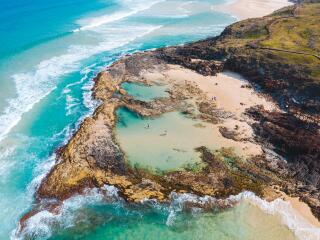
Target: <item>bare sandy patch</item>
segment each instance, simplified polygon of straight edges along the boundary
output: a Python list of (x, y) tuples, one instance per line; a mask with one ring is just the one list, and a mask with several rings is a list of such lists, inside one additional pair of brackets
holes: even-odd
[[(245, 79), (238, 74), (228, 72), (220, 73), (216, 76), (204, 76), (193, 71), (177, 65), (168, 65), (168, 67), (160, 72), (156, 70), (147, 71), (142, 74), (144, 79), (145, 79), (149, 82), (162, 82), (169, 84), (179, 83), (183, 85), (190, 84), (198, 87), (205, 95), (207, 100), (211, 101), (216, 105), (216, 109), (230, 114), (230, 117), (221, 119), (221, 123), (215, 124), (211, 124), (213, 131), (212, 137), (215, 139), (215, 148), (233, 148), (237, 154), (244, 157), (248, 157), (262, 154), (263, 152), (261, 145), (255, 142), (253, 138), (253, 130), (249, 124), (250, 120), (244, 114), (246, 109), (257, 105), (261, 105), (268, 110), (273, 110), (277, 109), (276, 105), (268, 99), (255, 91)], [(222, 129), (232, 132), (232, 137), (223, 136), (220, 129)]]
[(283, 200), (284, 200), (290, 203), (292, 207), (295, 211), (312, 225), (315, 227), (320, 228), (320, 223), (318, 219), (313, 215), (309, 206), (305, 203), (301, 201), (300, 200), (298, 197), (291, 197), (283, 193)]
[(285, 201), (289, 203), (292, 208), (292, 209), (298, 216), (302, 218), (304, 222), (305, 222), (314, 228), (319, 229), (320, 232), (320, 223), (318, 219), (313, 215), (311, 210), (310, 208), (305, 202), (301, 201), (299, 197), (292, 197), (288, 195), (282, 191), (279, 190), (279, 186), (271, 186), (273, 187), (268, 187), (264, 189), (265, 195), (265, 199), (270, 202), (275, 200), (276, 199), (280, 198)]
[(276, 105), (265, 97), (260, 95), (252, 88), (248, 87), (249, 82), (244, 79), (241, 75), (234, 73), (230, 72), (218, 73), (217, 76), (204, 76), (197, 73), (188, 69), (185, 69), (175, 65), (171, 65), (170, 70), (166, 72), (167, 75), (176, 80), (184, 81), (185, 80), (195, 83), (199, 88), (207, 94), (208, 98), (215, 102), (218, 108), (220, 108), (226, 111), (234, 113), (237, 117), (241, 117), (241, 116), (247, 108), (258, 105), (263, 105), (266, 110), (276, 110)]
[(220, 5), (216, 5), (212, 6), (212, 10), (217, 11), (219, 11), (231, 14), (239, 20), (241, 20), (249, 18), (255, 18), (265, 16), (270, 14), (276, 10), (286, 6), (292, 5), (292, 3), (286, 0), (236, 0)]

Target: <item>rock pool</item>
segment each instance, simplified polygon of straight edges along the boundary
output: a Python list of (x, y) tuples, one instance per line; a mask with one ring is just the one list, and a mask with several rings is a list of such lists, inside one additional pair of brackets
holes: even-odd
[(132, 165), (155, 170), (166, 171), (179, 169), (187, 167), (199, 167), (201, 164), (200, 154), (194, 149), (201, 146), (211, 147), (214, 146), (213, 130), (209, 124), (198, 121), (188, 118), (181, 113), (177, 112), (166, 113), (157, 118), (143, 118), (125, 108), (121, 108), (117, 110), (118, 122), (116, 132), (118, 142), (126, 154), (128, 160)]
[(133, 97), (138, 100), (145, 101), (150, 101), (156, 98), (168, 97), (170, 95), (166, 92), (167, 86), (163, 85), (155, 85), (149, 86), (141, 84), (125, 82), (121, 86), (127, 93)]

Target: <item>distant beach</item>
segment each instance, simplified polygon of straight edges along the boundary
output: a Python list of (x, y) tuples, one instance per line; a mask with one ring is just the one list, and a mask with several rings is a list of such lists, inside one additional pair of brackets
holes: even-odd
[(241, 20), (249, 18), (255, 18), (264, 16), (268, 15), (277, 10), (283, 7), (288, 6), (294, 4), (289, 1), (285, 0), (233, 0), (235, 1), (230, 1), (225, 4), (217, 5), (212, 6), (212, 10), (217, 11), (219, 11), (231, 14), (239, 20)]

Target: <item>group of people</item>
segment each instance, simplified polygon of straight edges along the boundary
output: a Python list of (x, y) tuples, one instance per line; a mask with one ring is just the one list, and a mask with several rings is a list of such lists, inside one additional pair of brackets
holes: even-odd
[[(160, 134), (160, 136), (166, 136), (167, 134), (167, 130), (164, 130), (164, 133)], [(145, 127), (145, 129), (150, 129), (150, 124), (148, 123)]]

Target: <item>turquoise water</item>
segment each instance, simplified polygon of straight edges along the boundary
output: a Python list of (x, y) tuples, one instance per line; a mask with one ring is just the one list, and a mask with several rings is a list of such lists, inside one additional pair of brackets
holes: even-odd
[[(51, 240), (74, 239), (142, 239), (149, 240), (182, 239), (193, 240), (197, 239), (246, 240), (254, 240), (258, 239), (265, 240), (275, 239), (288, 240), (296, 240), (296, 238), (288, 228), (281, 224), (281, 219), (280, 215), (271, 215), (267, 214), (248, 200), (244, 200), (233, 208), (221, 211), (215, 210), (204, 212), (197, 208), (189, 209), (189, 211), (182, 211), (189, 202), (197, 201), (202, 202), (210, 201), (209, 199), (201, 198), (186, 194), (179, 195), (174, 193), (170, 205), (160, 204), (150, 201), (138, 206), (128, 204), (119, 198), (112, 187), (107, 187), (101, 191), (93, 190), (87, 193), (86, 197), (76, 196), (66, 201), (59, 215), (51, 215), (47, 213), (40, 215), (34, 220), (34, 224), (42, 227), (40, 232), (38, 227), (28, 228), (29, 238), (33, 234), (40, 236), (48, 236)], [(55, 227), (46, 228), (49, 224)]]
[(191, 119), (178, 112), (167, 113), (157, 118), (141, 118), (134, 113), (124, 108), (120, 108), (117, 112), (118, 122), (116, 133), (117, 139), (121, 147), (126, 154), (127, 158), (131, 165), (153, 170), (158, 172), (182, 169), (187, 168), (201, 169), (201, 162), (200, 155), (194, 148), (205, 146), (210, 148), (214, 148), (214, 134), (211, 124), (203, 123)]
[(166, 86), (156, 85), (148, 86), (141, 84), (124, 82), (121, 86), (128, 94), (138, 100), (145, 101), (149, 101), (153, 100), (157, 98), (164, 98), (169, 96), (169, 95), (166, 91), (167, 87)]
[[(71, 227), (66, 230), (60, 232), (55, 236), (49, 239), (59, 240), (62, 239), (125, 239), (129, 240), (140, 239), (150, 240), (183, 239), (189, 240), (193, 239), (246, 240), (256, 240), (258, 235), (261, 240), (277, 239), (286, 240), (296, 240), (295, 236), (287, 229), (280, 224), (280, 218), (264, 214), (259, 208), (244, 202), (233, 209), (222, 212), (215, 212), (201, 213), (196, 211), (189, 213), (181, 212), (177, 209), (166, 207), (147, 205), (142, 208), (133, 208), (124, 204), (120, 205), (102, 205), (92, 204), (83, 209), (77, 210), (79, 224), (75, 227)], [(248, 211), (252, 214), (248, 216)], [(84, 227), (88, 225), (88, 222), (90, 227)]]
[[(97, 104), (91, 100), (92, 79), (102, 68), (112, 63), (124, 54), (191, 41), (218, 34), (235, 19), (225, 14), (211, 11), (212, 4), (222, 2), (222, 0), (185, 1), (181, 0), (69, 0), (62, 1), (49, 0), (0, 0), (0, 158), (0, 235), (0, 239), (14, 239), (19, 236), (14, 234), (19, 218), (33, 207), (34, 193), (41, 180), (54, 164), (55, 150), (66, 142), (84, 117), (92, 112)], [(92, 204), (71, 201), (71, 205), (80, 207), (66, 212), (61, 224), (55, 224), (45, 211), (41, 213), (43, 217), (39, 223), (33, 218), (24, 236), (32, 234), (31, 239), (83, 239), (82, 237), (89, 239), (112, 239), (147, 238), (148, 231), (153, 229), (152, 234), (163, 231), (163, 236), (169, 237), (174, 228), (176, 238), (184, 239), (187, 233), (181, 228), (168, 227), (164, 221), (168, 216), (168, 211), (158, 212), (153, 206), (148, 213), (140, 209), (123, 208), (118, 200), (109, 204), (100, 199)], [(190, 221), (197, 226), (197, 220), (184, 216), (177, 224), (186, 224)], [(199, 218), (208, 219), (204, 215)]]

